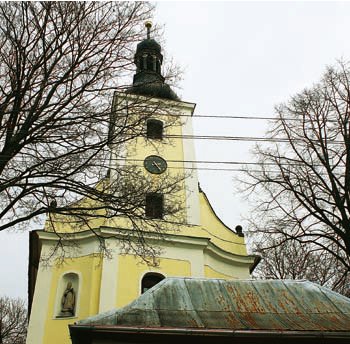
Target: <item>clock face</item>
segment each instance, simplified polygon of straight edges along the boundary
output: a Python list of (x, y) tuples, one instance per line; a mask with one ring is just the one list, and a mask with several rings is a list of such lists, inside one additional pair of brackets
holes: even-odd
[(165, 160), (164, 159), (160, 157), (155, 155), (151, 155), (151, 156), (146, 157), (144, 161), (144, 166), (147, 171), (153, 174), (160, 174), (164, 172), (167, 168), (167, 164)]

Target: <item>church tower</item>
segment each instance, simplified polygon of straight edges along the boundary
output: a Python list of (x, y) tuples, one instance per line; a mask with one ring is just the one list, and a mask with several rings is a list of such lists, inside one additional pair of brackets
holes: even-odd
[[(70, 344), (68, 325), (85, 318), (128, 304), (165, 277), (190, 277), (236, 279), (248, 278), (257, 263), (257, 257), (248, 255), (240, 225), (234, 231), (224, 225), (215, 213), (206, 196), (199, 186), (192, 138), (192, 120), (195, 104), (181, 100), (166, 83), (162, 73), (163, 57), (160, 46), (151, 36), (151, 23), (146, 23), (148, 37), (138, 44), (135, 55), (136, 72), (131, 87), (125, 92), (115, 92), (113, 100), (110, 133), (111, 165), (109, 177), (112, 182), (118, 180), (117, 170), (134, 171), (140, 179), (143, 201), (136, 219), (115, 216), (111, 218), (99, 218), (90, 222), (86, 228), (74, 228), (73, 224), (65, 221), (57, 225), (60, 233), (70, 234), (79, 248), (72, 248), (69, 257), (60, 257), (48, 264), (40, 258), (49, 257), (59, 238), (48, 223), (43, 230), (33, 231), (30, 236), (29, 288), (29, 301), (30, 315), (27, 344)], [(123, 145), (114, 145), (113, 138), (120, 113), (127, 112), (129, 116), (139, 116), (141, 108), (145, 116), (140, 122), (142, 135), (126, 141)], [(150, 246), (159, 248), (156, 264), (147, 264), (147, 258), (143, 262), (132, 250), (126, 251), (123, 247), (124, 237), (137, 238), (136, 228), (143, 229), (145, 242)], [(101, 255), (98, 237), (94, 233), (105, 238), (109, 254)], [(130, 185), (138, 184), (137, 180), (130, 177)], [(156, 234), (159, 227), (165, 230), (161, 235)], [(132, 113), (137, 108), (139, 112)]]

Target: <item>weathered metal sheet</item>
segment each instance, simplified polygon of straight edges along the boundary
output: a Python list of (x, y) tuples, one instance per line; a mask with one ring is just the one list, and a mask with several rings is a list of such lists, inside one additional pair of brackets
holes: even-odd
[(233, 280), (229, 281), (217, 279), (173, 278), (168, 278), (159, 283), (126, 307), (83, 320), (77, 323), (83, 325), (102, 325), (180, 328), (228, 329), (233, 330), (300, 331), (350, 331), (350, 299), (308, 281), (274, 280), (261, 281), (253, 280)]

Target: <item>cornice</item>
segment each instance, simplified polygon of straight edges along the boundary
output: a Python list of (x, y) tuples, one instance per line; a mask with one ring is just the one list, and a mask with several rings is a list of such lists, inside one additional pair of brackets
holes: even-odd
[[(147, 241), (157, 243), (159, 245), (173, 245), (179, 247), (179, 245), (190, 246), (203, 250), (204, 254), (211, 255), (223, 260), (233, 262), (240, 264), (253, 264), (256, 259), (256, 255), (241, 255), (225, 251), (212, 242), (209, 237), (200, 237), (181, 235), (166, 233), (161, 234), (161, 239), (159, 234), (149, 232), (144, 232), (143, 235)], [(116, 240), (134, 236), (136, 238), (137, 234), (128, 229), (107, 227), (101, 227), (90, 231), (90, 230), (74, 233), (64, 233), (64, 240), (76, 241), (79, 246), (79, 242), (85, 241), (92, 241), (96, 240), (96, 235), (106, 238), (116, 239)], [(54, 232), (40, 231), (36, 231), (42, 243), (48, 243), (46, 244), (54, 243), (60, 239)], [(160, 239), (162, 242), (159, 243)]]

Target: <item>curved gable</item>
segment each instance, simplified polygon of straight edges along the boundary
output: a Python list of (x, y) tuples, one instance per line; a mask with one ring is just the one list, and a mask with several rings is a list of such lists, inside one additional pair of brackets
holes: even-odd
[(200, 202), (201, 226), (213, 243), (217, 246), (228, 252), (241, 255), (247, 255), (246, 244), (245, 246), (244, 238), (239, 236), (231, 229), (222, 222), (215, 212), (208, 199), (205, 193), (200, 189), (199, 196)]

